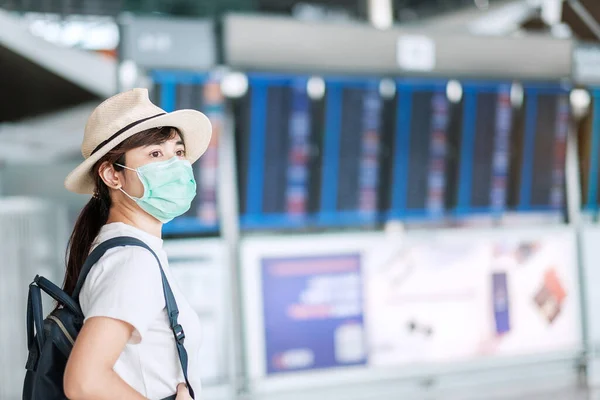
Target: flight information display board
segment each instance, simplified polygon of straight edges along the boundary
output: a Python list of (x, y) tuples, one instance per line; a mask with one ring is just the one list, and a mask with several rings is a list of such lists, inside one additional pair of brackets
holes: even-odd
[(236, 111), (241, 220), (242, 228), (270, 228), (277, 229), (315, 227), (374, 226), (388, 219), (443, 222), (447, 219), (486, 215), (498, 218), (506, 213), (564, 212), (565, 149), (570, 113), (567, 89), (558, 85), (524, 84), (524, 105), (518, 108), (511, 100), (513, 83), (498, 81), (461, 81), (462, 98), (449, 100), (450, 88), (446, 80), (398, 79), (392, 94), (383, 89), (382, 79), (350, 77), (324, 77), (321, 94), (309, 93), (311, 82), (308, 77), (254, 74), (249, 77), (250, 91)]
[(316, 171), (319, 165), (318, 137), (321, 131), (315, 128), (314, 118), (316, 103), (309, 98), (307, 91), (307, 78), (301, 76), (257, 75), (249, 76), (249, 91), (236, 116), (237, 130), (238, 172), (240, 192), (241, 228), (279, 228), (302, 227), (311, 223), (314, 202), (318, 192), (315, 188), (318, 177)]
[(459, 216), (484, 213), (501, 214), (506, 208), (508, 189), (509, 169), (513, 122), (513, 109), (510, 98), (511, 84), (499, 82), (471, 82), (463, 83), (464, 99), (457, 206), (456, 211)]
[(570, 119), (569, 89), (558, 85), (529, 84), (524, 86), (525, 100), (524, 136), (522, 150), (521, 175), (517, 211), (530, 212), (563, 212), (565, 208), (565, 167), (566, 145)]
[(189, 211), (185, 214), (164, 225), (163, 233), (167, 235), (212, 234), (217, 234), (219, 230), (217, 195), (218, 161), (218, 140), (222, 129), (224, 118), (224, 99), (220, 89), (219, 79), (208, 74), (200, 74), (191, 72), (171, 71), (153, 71), (150, 75), (154, 84), (152, 94), (154, 102), (166, 111), (170, 112), (179, 109), (192, 109), (199, 110), (206, 114), (211, 121), (213, 130), (212, 140), (205, 154), (193, 165), (195, 179), (197, 183), (197, 193)]
[(326, 88), (325, 125), (322, 171), (321, 205), (317, 218), (318, 223), (324, 225), (359, 225), (376, 223), (379, 217), (380, 191), (382, 131), (382, 122), (384, 106), (384, 100), (380, 94), (380, 80), (373, 79), (325, 78)]
[(600, 202), (598, 196), (598, 189), (600, 186), (600, 160), (599, 156), (600, 148), (600, 88), (594, 88), (590, 91), (592, 98), (592, 102), (590, 110), (590, 115), (582, 121), (579, 127), (579, 158), (581, 163), (582, 191), (582, 196), (583, 210), (588, 213), (597, 213), (600, 208)]
[(308, 87), (315, 84), (314, 79), (311, 84), (308, 77), (265, 74), (250, 74), (249, 79), (249, 92), (236, 109), (238, 173), (240, 192), (241, 226), (246, 229), (263, 228), (294, 228), (372, 225), (380, 222), (381, 192), (385, 189), (381, 177), (389, 174), (389, 161), (383, 166), (382, 142), (393, 124), (389, 123), (397, 111), (389, 105), (394, 102), (393, 94), (384, 100), (380, 93), (381, 79), (338, 77), (324, 77), (322, 90), (309, 96)]
[(450, 124), (450, 105), (446, 95), (446, 81), (410, 81), (398, 81), (397, 88), (397, 112), (390, 208), (388, 216), (395, 219), (439, 219), (445, 214), (446, 208), (448, 131)]

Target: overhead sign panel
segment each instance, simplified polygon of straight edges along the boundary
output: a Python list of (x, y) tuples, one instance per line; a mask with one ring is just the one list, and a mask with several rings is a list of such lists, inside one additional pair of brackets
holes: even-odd
[(340, 23), (308, 22), (280, 17), (229, 14), (224, 20), (224, 55), (228, 64), (237, 68), (260, 69), (273, 69), (311, 73), (315, 71), (380, 74), (409, 74), (447, 76), (509, 77), (515, 79), (562, 79), (570, 76), (573, 41), (538, 35), (527, 35), (516, 37), (501, 37), (479, 36), (463, 33), (448, 33), (433, 29), (414, 29), (396, 28), (380, 30), (363, 23)]
[(216, 63), (217, 56), (216, 43), (214, 31), (214, 24), (212, 20), (138, 17), (132, 18), (127, 17), (121, 19), (121, 58), (131, 60), (140, 66), (147, 68), (171, 68), (201, 70), (213, 67)]

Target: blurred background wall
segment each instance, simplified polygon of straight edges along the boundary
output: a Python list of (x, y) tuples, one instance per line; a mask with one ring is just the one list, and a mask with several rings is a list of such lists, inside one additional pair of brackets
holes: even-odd
[(209, 150), (195, 166), (198, 194), (189, 213), (164, 226), (163, 233), (172, 268), (203, 322), (203, 398), (210, 399), (375, 399), (588, 398), (600, 383), (599, 363), (600, 323), (598, 225), (600, 170), (600, 6), (591, 0), (343, 0), (327, 1), (247, 0), (191, 1), (0, 0), (0, 311), (0, 400), (19, 399), (27, 351), (24, 320), (27, 286), (38, 272), (60, 284), (68, 235), (87, 197), (68, 193), (61, 182), (81, 158), (79, 149), (86, 119), (98, 103), (115, 93), (135, 87), (147, 87), (154, 102), (167, 111), (189, 107), (205, 112), (213, 122), (214, 134)]

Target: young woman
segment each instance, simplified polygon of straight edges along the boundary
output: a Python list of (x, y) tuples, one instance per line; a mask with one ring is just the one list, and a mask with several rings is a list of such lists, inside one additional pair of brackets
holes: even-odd
[(71, 295), (82, 266), (90, 252), (101, 243), (117, 236), (130, 236), (140, 239), (158, 255), (179, 307), (179, 321), (185, 332), (184, 344), (188, 354), (188, 375), (191, 388), (186, 387), (173, 332), (168, 321), (159, 266), (151, 252), (141, 247), (126, 246), (111, 249), (92, 267), (79, 296), (85, 322), (72, 350), (64, 376), (65, 395), (71, 400), (125, 400), (174, 398), (189, 399), (195, 389), (197, 399), (200, 386), (198, 378), (200, 335), (199, 320), (171, 277), (166, 255), (162, 248), (161, 229), (163, 224), (187, 211), (197, 190), (191, 166), (205, 151), (211, 139), (211, 126), (206, 116), (195, 110), (183, 110), (167, 113), (150, 102), (146, 89), (135, 89), (110, 98), (97, 107), (90, 117), (86, 126), (82, 148), (85, 161), (66, 178), (65, 187), (74, 192), (94, 195), (81, 212), (70, 239), (64, 290)]

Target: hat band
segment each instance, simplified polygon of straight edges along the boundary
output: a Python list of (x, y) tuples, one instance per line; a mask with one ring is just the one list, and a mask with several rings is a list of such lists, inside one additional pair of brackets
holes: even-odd
[(91, 152), (90, 156), (97, 152), (99, 150), (104, 146), (126, 131), (145, 121), (161, 116), (167, 114), (164, 112), (152, 116), (135, 121), (121, 129), (119, 131), (112, 135), (107, 139), (102, 142)]

